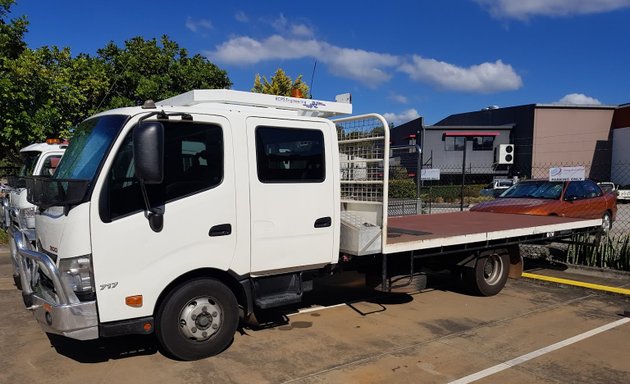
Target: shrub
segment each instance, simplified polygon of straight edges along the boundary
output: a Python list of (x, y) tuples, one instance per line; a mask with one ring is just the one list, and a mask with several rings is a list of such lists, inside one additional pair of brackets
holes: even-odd
[(602, 237), (600, 242), (594, 245), (588, 243), (593, 239), (586, 235), (578, 235), (573, 237), (573, 241), (568, 247), (564, 261), (570, 264), (582, 265), (626, 271), (630, 271), (630, 234), (624, 234), (616, 236), (608, 236)]
[(389, 191), (388, 195), (390, 198), (407, 199), (416, 199), (416, 185), (412, 179), (397, 179), (395, 180), (389, 180)]

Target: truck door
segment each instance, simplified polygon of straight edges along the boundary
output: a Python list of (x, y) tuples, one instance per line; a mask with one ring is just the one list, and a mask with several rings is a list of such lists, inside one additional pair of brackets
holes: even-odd
[(251, 237), (251, 273), (275, 273), (297, 267), (312, 266), (316, 268), (332, 262), (334, 257), (335, 212), (333, 158), (331, 147), (332, 139), (330, 126), (323, 122), (311, 122), (258, 118), (247, 118), (247, 135), (250, 171)]
[[(113, 149), (114, 159), (106, 165), (106, 179), (99, 177), (99, 185), (95, 189), (99, 199), (91, 207), (91, 228), (95, 278), (100, 320), (107, 321), (151, 315), (159, 295), (174, 279), (188, 272), (203, 268), (228, 270), (234, 257), (236, 242), (236, 195), (231, 131), (229, 122), (224, 118), (192, 114), (192, 119), (163, 121), (165, 135), (164, 181), (160, 184), (146, 186), (151, 206), (163, 209), (164, 228), (157, 232), (152, 230), (145, 215), (145, 205), (133, 165), (132, 132), (128, 131), (120, 145)], [(142, 294), (144, 302), (141, 309), (125, 305), (125, 297)]]

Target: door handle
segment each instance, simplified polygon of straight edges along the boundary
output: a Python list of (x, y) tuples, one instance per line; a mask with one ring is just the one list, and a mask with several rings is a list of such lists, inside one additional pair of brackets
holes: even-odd
[(324, 217), (317, 219), (314, 224), (314, 228), (319, 228), (330, 227), (332, 223), (331, 217)]
[(219, 224), (221, 225), (216, 225), (210, 228), (209, 232), (209, 236), (212, 237), (224, 236), (229, 235), (231, 234), (232, 230), (231, 224)]

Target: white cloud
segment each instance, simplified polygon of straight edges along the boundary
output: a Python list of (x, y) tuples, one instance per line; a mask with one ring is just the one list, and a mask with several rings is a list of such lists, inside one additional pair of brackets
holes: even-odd
[[(520, 89), (522, 85), (522, 79), (509, 64), (505, 64), (500, 60), (478, 64), (466, 68), (433, 59), (428, 59), (415, 55), (409, 58), (385, 53), (336, 46), (312, 37), (312, 30), (303, 24), (292, 24), (281, 14), (274, 22), (276, 28), (292, 28), (293, 33), (278, 33), (263, 39), (256, 39), (249, 36), (239, 36), (233, 37), (216, 46), (214, 50), (203, 52), (209, 59), (216, 62), (231, 65), (251, 65), (266, 61), (309, 59), (315, 59), (326, 66), (333, 75), (358, 81), (368, 87), (374, 88), (390, 80), (396, 70), (405, 73), (413, 80), (432, 85), (439, 89), (468, 92), (488, 93)], [(403, 96), (389, 97), (401, 103), (409, 101)]]
[(420, 116), (416, 109), (409, 109), (398, 114), (394, 113), (384, 113), (383, 116), (389, 123), (393, 123), (395, 127), (396, 126), (410, 121), (416, 119)]
[(491, 15), (497, 18), (511, 18), (521, 20), (526, 20), (530, 17), (535, 16), (541, 16), (564, 17), (583, 14), (601, 13), (608, 12), (630, 7), (630, 0), (474, 0), (488, 10)]
[(201, 29), (212, 29), (213, 27), (212, 23), (208, 20), (205, 19), (195, 20), (190, 17), (188, 17), (186, 21), (186, 28), (192, 31), (192, 32), (196, 32)]
[(229, 64), (253, 64), (263, 61), (280, 59), (285, 60), (307, 58), (314, 58), (326, 64), (331, 72), (338, 76), (353, 79), (371, 87), (375, 87), (390, 79), (391, 75), (386, 69), (397, 67), (401, 61), (395, 55), (383, 54), (357, 49), (352, 49), (339, 47), (312, 39), (288, 39), (279, 35), (274, 35), (263, 40), (257, 40), (247, 36), (233, 38), (217, 46), (215, 50), (205, 53), (211, 60)]
[(405, 63), (399, 69), (407, 74), (414, 80), (431, 84), (441, 89), (458, 91), (488, 93), (520, 89), (522, 85), (522, 79), (513, 69), (511, 65), (504, 64), (500, 59), (493, 63), (487, 62), (465, 68), (433, 59), (427, 59), (420, 56), (414, 55), (411, 63)]
[(568, 94), (563, 97), (558, 101), (552, 104), (560, 104), (583, 105), (601, 105), (602, 103), (597, 99), (578, 93), (571, 93), (573, 94)]
[(314, 35), (313, 30), (309, 27), (303, 24), (293, 24), (291, 27), (291, 33), (296, 36), (305, 37), (310, 37)]
[(296, 23), (292, 22), (283, 15), (285, 14), (280, 14), (277, 18), (270, 21), (266, 21), (280, 34), (283, 35), (290, 34), (299, 37), (305, 38), (312, 37), (314, 33), (311, 27), (303, 23)]
[(236, 13), (234, 17), (238, 22), (245, 23), (249, 22), (249, 17), (242, 11), (240, 11)]
[(401, 104), (406, 104), (408, 103), (408, 99), (406, 96), (398, 94), (391, 93), (389, 97), (389, 99)]

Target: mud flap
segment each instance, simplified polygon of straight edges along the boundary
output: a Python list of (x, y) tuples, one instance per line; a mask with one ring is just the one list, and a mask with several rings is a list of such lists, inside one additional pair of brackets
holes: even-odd
[(520, 249), (518, 245), (508, 247), (508, 251), (510, 259), (510, 267), (508, 277), (511, 278), (516, 279), (520, 278), (523, 272), (523, 266), (524, 264), (522, 255), (520, 253)]

